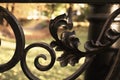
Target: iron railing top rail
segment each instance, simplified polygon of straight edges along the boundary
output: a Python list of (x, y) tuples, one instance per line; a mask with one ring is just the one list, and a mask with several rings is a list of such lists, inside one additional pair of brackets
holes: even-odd
[(95, 4), (102, 4), (100, 3), (104, 4), (103, 3), (105, 4), (112, 3), (116, 4), (114, 3), (120, 3), (120, 1), (118, 0), (0, 0), (0, 2), (14, 2), (27, 3), (37, 3), (35, 2), (44, 3), (88, 3), (92, 4), (90, 3)]

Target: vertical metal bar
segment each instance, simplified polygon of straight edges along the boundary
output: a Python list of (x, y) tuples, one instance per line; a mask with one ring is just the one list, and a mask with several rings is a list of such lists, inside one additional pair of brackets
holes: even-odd
[[(88, 19), (90, 23), (88, 35), (88, 40), (91, 40), (96, 41), (102, 29), (102, 27), (108, 17), (108, 16), (110, 12), (111, 5), (109, 4), (90, 4), (91, 8), (91, 13), (88, 17)], [(86, 70), (85, 75), (85, 80), (104, 80), (107, 73), (109, 69), (109, 65), (108, 67), (107, 62), (109, 61), (109, 57), (108, 54), (105, 54), (109, 52), (107, 52), (105, 53), (96, 55), (96, 56), (88, 69)], [(111, 49), (110, 48), (109, 53), (113, 53), (113, 50)]]

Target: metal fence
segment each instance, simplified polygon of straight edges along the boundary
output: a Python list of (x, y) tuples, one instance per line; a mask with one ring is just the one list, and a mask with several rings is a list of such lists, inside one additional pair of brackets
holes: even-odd
[[(8, 62), (4, 64), (0, 64), (0, 72), (4, 72), (10, 69), (16, 65), (19, 61), (21, 64), (21, 66), (24, 73), (30, 80), (40, 80), (33, 74), (32, 74), (26, 63), (26, 56), (28, 51), (32, 48), (36, 47), (40, 47), (44, 48), (50, 53), (51, 59), (50, 63), (48, 65), (44, 66), (39, 63), (38, 59), (41, 58), (46, 59), (46, 57), (43, 53), (35, 57), (34, 63), (36, 68), (41, 71), (46, 71), (52, 68), (53, 67), (56, 60), (56, 55), (54, 50), (53, 51), (53, 47), (57, 48), (55, 50), (58, 51), (63, 51), (63, 54), (59, 57), (57, 59), (60, 62), (61, 66), (67, 66), (67, 64), (69, 64), (73, 66), (78, 63), (78, 62), (82, 57), (86, 57), (85, 61), (79, 69), (77, 70), (72, 74), (64, 79), (65, 80), (74, 80), (85, 71), (85, 80), (119, 80), (120, 78), (120, 68), (119, 70), (120, 62), (120, 51), (119, 47), (113, 47), (111, 46), (115, 43), (119, 45), (120, 32), (115, 29), (111, 28), (112, 23), (115, 22), (115, 18), (120, 14), (120, 8), (116, 9), (113, 13), (110, 14), (110, 10), (111, 4), (91, 4), (89, 5), (93, 8), (91, 9), (91, 13), (88, 18), (88, 19), (90, 23), (88, 35), (88, 40), (85, 44), (85, 49), (86, 51), (84, 52), (78, 49), (78, 43), (80, 42), (79, 38), (76, 37), (75, 32), (73, 29), (72, 15), (71, 8), (69, 9), (68, 14), (62, 14), (53, 19), (50, 20), (49, 26), (49, 30), (51, 35), (54, 39), (54, 41), (51, 41), (50, 45), (46, 43), (41, 42), (35, 43), (33, 43), (29, 45), (25, 48), (25, 37), (22, 28), (19, 24), (19, 23), (13, 14), (12, 14), (7, 10), (2, 7), (0, 7), (0, 19), (2, 23), (3, 17), (10, 24), (15, 36), (16, 42), (16, 47), (15, 52), (12, 58)], [(60, 36), (60, 39), (59, 37), (57, 31), (58, 33), (58, 28), (62, 26), (65, 29)]]

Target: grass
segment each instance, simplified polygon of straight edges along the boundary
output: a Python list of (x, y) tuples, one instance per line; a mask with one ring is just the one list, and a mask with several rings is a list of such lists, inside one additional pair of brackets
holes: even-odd
[[(46, 64), (48, 63), (50, 59), (49, 55), (46, 50), (39, 48), (40, 49), (36, 48), (33, 48), (28, 52), (27, 57), (27, 64), (30, 69), (30, 71), (31, 69), (33, 74), (34, 74), (42, 80), (62, 80), (73, 73), (74, 72), (79, 68), (83, 61), (82, 61), (83, 59), (80, 60), (78, 64), (74, 67), (73, 67), (69, 65), (66, 67), (61, 67), (58, 61), (56, 61), (53, 67), (48, 71), (42, 72), (37, 70), (34, 66), (33, 61), (34, 63), (34, 58), (39, 54), (42, 52), (42, 54), (46, 54), (47, 56), (48, 61), (47, 59), (46, 61), (42, 59), (39, 60), (43, 62), (40, 63), (44, 63)], [(0, 80), (29, 80), (24, 74), (21, 68), (20, 63), (20, 61), (16, 66), (12, 68), (12, 69), (2, 73), (0, 73)], [(8, 61), (11, 57), (13, 54), (11, 53), (14, 53), (14, 48), (8, 47), (2, 47), (1, 45), (0, 50), (0, 63), (4, 63)], [(79, 47), (80, 50), (84, 51), (84, 44), (87, 39), (87, 31), (88, 33), (87, 29), (89, 28), (78, 27), (80, 28), (75, 29), (77, 36), (78, 37), (79, 37), (81, 43)], [(38, 40), (40, 41), (36, 40), (38, 41), (34, 40), (30, 40), (25, 43), (28, 45), (35, 42), (45, 42), (49, 44), (52, 39), (51, 37), (50, 39)], [(75, 80), (84, 80), (83, 77), (85, 75), (82, 75), (80, 76)], [(61, 52), (56, 52), (57, 57), (61, 55), (63, 53)]]

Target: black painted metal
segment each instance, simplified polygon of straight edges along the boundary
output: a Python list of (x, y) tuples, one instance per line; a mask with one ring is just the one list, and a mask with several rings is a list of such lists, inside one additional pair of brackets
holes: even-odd
[(16, 65), (20, 59), (21, 58), (21, 54), (23, 54), (24, 47), (25, 45), (24, 34), (22, 28), (15, 17), (7, 10), (0, 6), (0, 15), (1, 17), (6, 19), (6, 21), (10, 24), (13, 31), (15, 35), (16, 43), (16, 48), (13, 56), (12, 59), (4, 64), (0, 64), (0, 72), (3, 72), (10, 69)]
[[(91, 15), (90, 19), (89, 17), (90, 24), (91, 22), (89, 34), (89, 39), (85, 44), (85, 46), (86, 52), (82, 52), (82, 51), (78, 49), (79, 43), (79, 39), (76, 37), (75, 32), (76, 31), (72, 30), (73, 26), (72, 19), (72, 8), (69, 8), (68, 14), (63, 14), (58, 16), (50, 21), (49, 28), (51, 35), (54, 39), (49, 45), (45, 43), (35, 43), (28, 45), (25, 49), (24, 45), (25, 45), (24, 35), (23, 31), (21, 27), (14, 16), (8, 11), (5, 9), (1, 7), (0, 8), (0, 16), (6, 19), (11, 26), (14, 32), (16, 40), (16, 49), (13, 57), (8, 63), (0, 65), (0, 72), (3, 72), (10, 69), (15, 66), (15, 64), (19, 61), (21, 62), (21, 66), (23, 71), (27, 77), (31, 80), (39, 80), (39, 78), (38, 78), (33, 74), (31, 72), (27, 65), (26, 60), (26, 56), (28, 51), (32, 48), (36, 47), (40, 47), (44, 48), (49, 52), (51, 57), (51, 61), (48, 65), (44, 66), (39, 63), (37, 59), (42, 58), (46, 60), (46, 56), (43, 54), (38, 55), (34, 60), (34, 64), (37, 69), (41, 71), (46, 71), (50, 69), (54, 66), (54, 64), (56, 57), (55, 53), (52, 47), (55, 47), (55, 50), (58, 51), (63, 51), (63, 54), (59, 57), (57, 59), (60, 63), (62, 67), (64, 67), (68, 65), (66, 64), (70, 64), (73, 66), (83, 57), (87, 58), (86, 59), (85, 63), (83, 63), (83, 65), (71, 75), (64, 79), (67, 80), (75, 80), (80, 74), (86, 70), (87, 70), (86, 75), (86, 80), (113, 80), (113, 79), (117, 73), (117, 69), (119, 68), (120, 51), (119, 53), (118, 49), (111, 48), (111, 47), (120, 37), (120, 32), (110, 28), (111, 23), (113, 22), (115, 17), (120, 14), (120, 8), (118, 9), (110, 15), (106, 15), (109, 11), (110, 6), (108, 5), (94, 5), (93, 10), (94, 16)], [(98, 70), (100, 70), (95, 68), (97, 67), (93, 65), (98, 64), (100, 64), (107, 61), (103, 61), (109, 59), (102, 59), (108, 57), (108, 52), (109, 50), (109, 54), (113, 54), (114, 58), (113, 57), (109, 60), (112, 60), (112, 63), (108, 63), (109, 66), (107, 67), (104, 75), (99, 75), (99, 78), (96, 78), (94, 71)], [(63, 34), (58, 35), (58, 28), (61, 27), (61, 25), (64, 30), (62, 33)], [(104, 62), (98, 63), (94, 62), (98, 59), (95, 58), (99, 58), (104, 60), (101, 60)], [(96, 26), (98, 30), (96, 31), (92, 28), (95, 28)], [(97, 14), (100, 13), (103, 12), (102, 14)], [(105, 17), (100, 17), (102, 16), (107, 16)], [(105, 68), (105, 66), (102, 68), (101, 69)], [(99, 74), (99, 71), (98, 73), (95, 74)], [(103, 54), (104, 52), (104, 56)], [(92, 73), (91, 71), (92, 69)]]
[(54, 51), (48, 44), (44, 43), (40, 42), (42, 43), (35, 43), (31, 44), (27, 47), (25, 48), (24, 53), (22, 56), (21, 62), (21, 66), (23, 71), (27, 77), (31, 80), (39, 80), (39, 78), (38, 78), (33, 74), (31, 72), (27, 65), (26, 60), (26, 56), (28, 51), (32, 48), (36, 47), (40, 47), (44, 48), (49, 52), (51, 57), (51, 61), (48, 65), (44, 66), (39, 63), (38, 59), (41, 58), (45, 59), (46, 61), (46, 56), (44, 54), (40, 54), (37, 56), (36, 57), (34, 61), (34, 64), (37, 69), (41, 71), (46, 71), (53, 67), (53, 66), (55, 62), (56, 56)]
[[(112, 15), (108, 18), (108, 16), (110, 12), (110, 6), (113, 6), (109, 4), (105, 5), (107, 4), (102, 5), (104, 4), (100, 5), (92, 5), (93, 11), (88, 20), (90, 21), (89, 36), (89, 38), (87, 39), (92, 40), (97, 43), (95, 44), (98, 45), (99, 45), (99, 41), (103, 43), (104, 44), (108, 43), (108, 41), (105, 35), (106, 33), (105, 29), (106, 30), (110, 27), (110, 26), (114, 19), (119, 13), (119, 11), (117, 14), (117, 12)], [(107, 51), (105, 51), (101, 54), (96, 55), (96, 58), (95, 56), (94, 60), (87, 71), (86, 72), (86, 80), (104, 80), (112, 64), (110, 66), (109, 64), (111, 63), (113, 56), (116, 56), (113, 54), (117, 53), (117, 49), (115, 49), (111, 48), (111, 46), (109, 45), (110, 48)], [(111, 33), (111, 30), (106, 31), (108, 32)], [(110, 39), (110, 37), (114, 38), (111, 36), (109, 36)], [(107, 20), (106, 22), (105, 24), (105, 20)], [(105, 40), (104, 38), (105, 36)], [(110, 43), (112, 43), (111, 41)]]
[[(91, 60), (87, 62), (89, 62), (87, 66), (86, 63), (84, 63), (82, 67), (77, 70), (74, 74), (67, 78), (65, 79), (68, 80), (72, 80), (76, 78), (82, 73), (83, 69), (85, 69), (87, 68), (90, 63), (93, 57), (96, 57), (98, 54), (99, 56), (103, 53), (105, 54), (109, 49), (109, 51), (112, 50), (110, 47), (115, 41), (119, 39), (120, 35), (118, 34), (120, 34), (118, 31), (116, 35), (116, 31), (111, 29), (110, 26), (115, 17), (119, 14), (120, 9), (119, 9), (114, 12), (111, 16), (108, 17), (110, 18), (105, 18), (108, 20), (105, 22), (104, 16), (103, 18), (102, 16), (101, 25), (99, 25), (98, 28), (100, 30), (99, 27), (99, 26), (102, 27), (103, 22), (104, 24), (102, 29), (101, 27), (101, 31), (99, 31), (98, 38), (97, 36), (96, 39), (97, 40), (91, 39), (87, 42), (86, 41), (85, 47), (87, 51), (88, 52), (84, 52), (80, 51), (77, 47), (79, 46), (77, 46), (79, 41), (78, 38), (75, 37), (75, 33), (70, 31), (68, 31), (70, 29), (67, 27), (69, 27), (67, 23), (67, 19), (65, 22), (64, 18), (66, 18), (65, 14), (61, 15), (57, 17), (53, 20), (51, 20), (50, 24), (50, 28), (51, 34), (56, 41), (53, 41), (51, 45), (56, 46), (56, 50), (62, 50), (63, 52), (63, 56), (62, 54), (60, 58), (58, 58), (60, 62), (63, 65), (61, 66), (65, 66), (69, 63), (73, 65), (75, 65), (81, 57), (85, 57), (89, 60)], [(64, 29), (68, 29), (68, 30), (64, 31), (61, 35), (62, 36), (59, 40), (57, 33), (57, 30), (60, 25), (58, 24), (61, 24), (61, 26), (63, 22), (65, 26), (62, 26), (66, 28)], [(92, 79), (98, 80), (98, 76), (97, 77), (97, 78), (93, 76), (96, 74), (92, 75), (93, 78), (91, 79), (87, 74), (88, 80), (94, 80)], [(106, 76), (102, 76), (99, 80), (105, 80), (102, 78)], [(98, 17), (100, 16), (97, 16), (97, 19), (99, 19)], [(102, 56), (101, 59), (103, 59)], [(88, 74), (91, 75), (91, 73)], [(96, 15), (94, 18), (95, 19)], [(94, 68), (93, 71), (95, 68), (94, 66)], [(108, 66), (107, 68), (109, 69)], [(92, 69), (91, 67), (90, 70)], [(94, 36), (93, 38), (95, 38)], [(98, 64), (100, 64), (99, 62)], [(83, 67), (84, 65), (84, 68)]]
[[(90, 23), (89, 29), (88, 40), (94, 40), (92, 41), (96, 43), (98, 38), (100, 34), (104, 24), (105, 24), (105, 22), (107, 19), (110, 12), (110, 7), (109, 3), (106, 7), (106, 4), (98, 5), (93, 5), (95, 4), (91, 5), (91, 13), (88, 17), (88, 19)], [(106, 58), (102, 58), (107, 56), (104, 56), (107, 54), (97, 54), (90, 66), (87, 70), (85, 74), (85, 80), (94, 80), (92, 79), (97, 80), (104, 80), (103, 77), (105, 74), (105, 72), (103, 71), (107, 70), (106, 67), (105, 63), (106, 59), (105, 61)], [(101, 70), (101, 74), (99, 73), (97, 74), (95, 73), (100, 72)], [(104, 53), (106, 52), (101, 52)], [(107, 51), (109, 51), (108, 49)], [(101, 69), (102, 68), (104, 69)]]
[(2, 2), (16, 3), (14, 2), (19, 3), (17, 2), (22, 3), (37, 3), (35, 2), (40, 3), (94, 3), (98, 4), (103, 3), (115, 3), (113, 4), (118, 3), (120, 3), (119, 0), (111, 0), (107, 1), (101, 0), (8, 0), (10, 1), (6, 0), (0, 0), (0, 2), (4, 3)]

